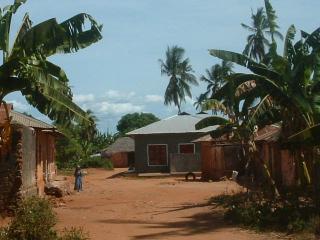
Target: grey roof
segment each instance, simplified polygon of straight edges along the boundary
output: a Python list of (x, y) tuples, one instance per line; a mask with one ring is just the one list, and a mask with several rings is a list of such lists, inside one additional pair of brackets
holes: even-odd
[(195, 128), (196, 123), (197, 123), (201, 120), (209, 116), (208, 114), (197, 114), (195, 115), (176, 115), (156, 122), (130, 132), (126, 134), (129, 135), (136, 135), (149, 134), (180, 133), (205, 133), (216, 129), (218, 127), (216, 126), (211, 126), (203, 129), (197, 130)]
[(112, 144), (108, 147), (106, 149), (102, 150), (102, 155), (114, 153), (121, 152), (131, 152), (135, 151), (135, 146), (134, 139), (133, 139), (130, 137), (122, 137), (120, 138), (119, 138)]
[(55, 129), (55, 126), (51, 125), (39, 120), (21, 113), (11, 110), (10, 113), (10, 117), (12, 117), (12, 123), (15, 123), (20, 124), (24, 126), (36, 128), (47, 129)]

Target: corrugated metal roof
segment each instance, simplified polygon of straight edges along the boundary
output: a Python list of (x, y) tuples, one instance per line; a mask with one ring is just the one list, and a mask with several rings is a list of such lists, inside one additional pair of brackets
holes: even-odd
[(218, 127), (216, 126), (211, 126), (203, 129), (197, 130), (195, 128), (196, 123), (197, 123), (201, 120), (209, 116), (208, 114), (198, 114), (196, 115), (176, 115), (159, 121), (148, 125), (146, 126), (127, 133), (127, 135), (139, 135), (148, 134), (181, 133), (205, 133), (216, 129)]
[(21, 113), (11, 110), (10, 113), (10, 117), (12, 117), (12, 118), (11, 122), (14, 123), (20, 124), (29, 127), (45, 129), (55, 129), (55, 126), (51, 125), (39, 120)]
[(234, 143), (229, 139), (227, 134), (224, 134), (223, 136), (216, 138), (212, 138), (210, 134), (206, 134), (208, 135), (203, 136), (192, 141), (193, 142), (227, 142)]
[(281, 132), (281, 126), (274, 124), (270, 125), (268, 125), (263, 128), (257, 132), (257, 133), (254, 139), (256, 140), (254, 141), (261, 141), (274, 142), (278, 140), (280, 136)]
[(133, 139), (130, 137), (122, 137), (120, 138), (119, 138), (112, 144), (108, 147), (106, 149), (102, 150), (102, 156), (108, 154), (120, 152), (131, 152), (135, 151), (135, 144), (134, 139)]

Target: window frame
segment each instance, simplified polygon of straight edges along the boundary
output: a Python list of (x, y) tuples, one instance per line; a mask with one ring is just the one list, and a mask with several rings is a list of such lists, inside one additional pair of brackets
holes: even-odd
[(193, 145), (193, 153), (188, 153), (191, 154), (195, 154), (196, 153), (195, 144), (196, 143), (179, 143), (178, 146), (178, 153), (181, 154), (188, 154), (186, 153), (181, 153), (181, 151), (180, 146), (183, 145)]
[[(168, 166), (168, 144), (147, 144), (147, 158), (148, 166), (155, 167), (159, 167)], [(149, 151), (149, 146), (165, 146), (166, 148), (166, 164), (164, 165), (156, 165), (150, 164)]]

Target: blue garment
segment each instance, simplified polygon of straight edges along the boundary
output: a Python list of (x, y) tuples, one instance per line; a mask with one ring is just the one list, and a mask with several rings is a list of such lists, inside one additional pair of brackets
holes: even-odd
[(79, 191), (77, 192), (82, 191), (82, 172), (80, 168), (76, 168), (74, 175), (75, 177), (75, 183), (74, 190), (75, 190)]
[(82, 191), (82, 176), (80, 175), (76, 177), (76, 190), (78, 191)]

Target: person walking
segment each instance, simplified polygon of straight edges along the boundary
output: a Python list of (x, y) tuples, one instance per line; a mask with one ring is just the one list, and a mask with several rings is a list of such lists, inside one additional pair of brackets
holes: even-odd
[(75, 190), (79, 191), (77, 192), (82, 191), (82, 171), (79, 165), (77, 165), (77, 166), (74, 173), (75, 181), (74, 191)]

